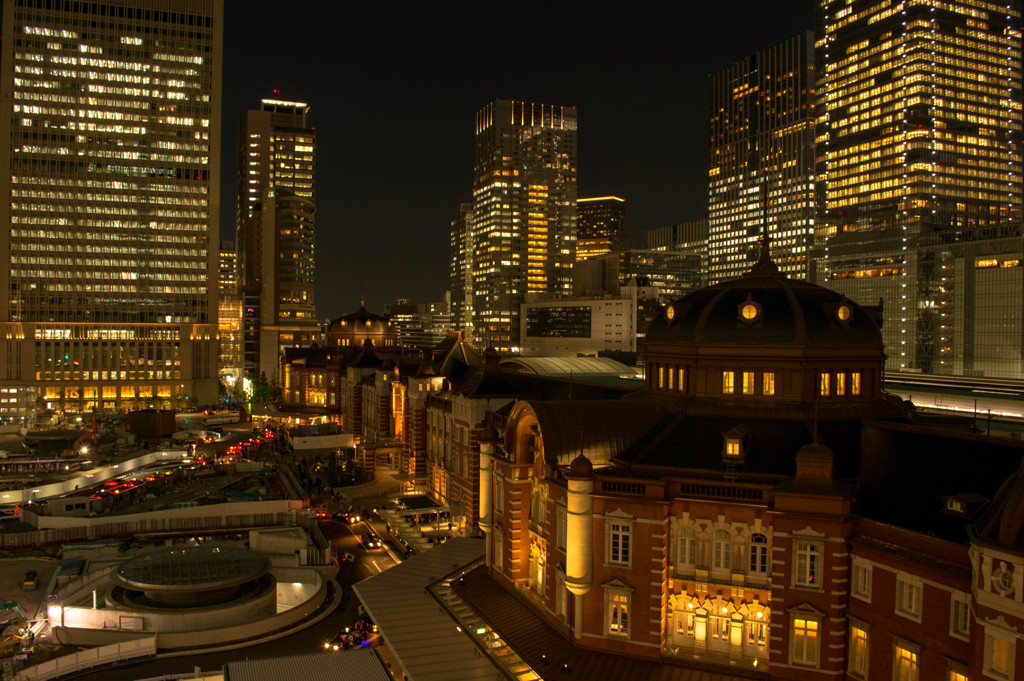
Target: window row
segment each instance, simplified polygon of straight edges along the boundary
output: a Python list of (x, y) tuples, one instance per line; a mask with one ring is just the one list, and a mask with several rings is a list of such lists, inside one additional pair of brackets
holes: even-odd
[(753, 576), (767, 577), (769, 571), (770, 551), (768, 537), (761, 533), (752, 533), (745, 545), (734, 541), (734, 536), (726, 530), (717, 530), (708, 538), (698, 538), (693, 528), (685, 528), (678, 534), (676, 563), (678, 568), (684, 571), (692, 570), (698, 567), (714, 570), (729, 571), (744, 571)]
[[(922, 578), (906, 573), (896, 571), (893, 605), (893, 612), (916, 622), (922, 622), (924, 594), (924, 584)], [(960, 591), (946, 591), (944, 588), (941, 592), (943, 598), (949, 597), (949, 634), (963, 640), (968, 640), (970, 636), (970, 602), (968, 594)], [(851, 596), (871, 603), (873, 588), (873, 567), (870, 562), (855, 556), (852, 560), (851, 585)]]

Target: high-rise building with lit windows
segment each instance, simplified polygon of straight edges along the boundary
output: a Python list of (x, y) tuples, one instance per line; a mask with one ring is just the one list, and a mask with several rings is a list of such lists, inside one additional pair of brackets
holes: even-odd
[(219, 227), (220, 138), (223, 0), (98, 0), (92, 3), (63, 0), (12, 0), (3, 3), (0, 101), (6, 112), (0, 118), (0, 333), (0, 386), (14, 386), (40, 409), (75, 412), (93, 409), (186, 406), (190, 400), (210, 404), (217, 398), (217, 242)]
[(578, 261), (596, 257), (613, 252), (617, 253), (626, 250), (627, 240), (625, 226), (625, 199), (613, 196), (598, 197), (583, 198), (577, 199), (577, 226), (576, 257)]
[(237, 275), (237, 252), (233, 241), (221, 241), (219, 252), (218, 340), (219, 346), (218, 374), (225, 387), (231, 390), (242, 375), (242, 296), (238, 288)]
[(472, 234), (471, 230), (473, 210), (473, 204), (469, 202), (460, 202), (455, 217), (451, 222), (450, 239), (450, 317), (453, 328), (460, 330), (467, 337), (473, 337), (472, 300)]
[(816, 17), (819, 213), (815, 232), (821, 278), (828, 286), (865, 305), (883, 301), (887, 370), (1024, 378), (1022, 299), (1021, 160), (1021, 3), (1004, 0), (917, 0), (913, 2), (821, 0)]
[(708, 270), (711, 283), (740, 277), (758, 258), (762, 231), (766, 218), (775, 260), (781, 270), (793, 277), (806, 278), (814, 225), (814, 101), (813, 34), (804, 32), (754, 54), (710, 76), (709, 202), (708, 207)]
[(572, 291), (572, 266), (575, 260), (577, 181), (576, 108), (498, 99), (488, 104), (476, 114), (473, 213), (470, 234), (472, 241), (472, 289), (474, 334), (479, 345), (508, 353), (518, 347), (520, 308), (529, 293), (570, 295)]
[(246, 335), (245, 356), (256, 361), (246, 361), (245, 372), (248, 378), (257, 379), (262, 372), (270, 379), (277, 373), (282, 352), (286, 347), (308, 347), (319, 333), (314, 301), (315, 167), (315, 131), (308, 121), (309, 108), (307, 103), (264, 99), (258, 110), (249, 110), (240, 123), (237, 222), (239, 284), (249, 301), (258, 301), (255, 322), (259, 329)]

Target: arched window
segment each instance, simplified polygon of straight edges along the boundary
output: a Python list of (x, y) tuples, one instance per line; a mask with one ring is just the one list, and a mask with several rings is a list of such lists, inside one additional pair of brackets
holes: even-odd
[(763, 575), (767, 574), (768, 564), (768, 539), (764, 534), (756, 533), (751, 536), (749, 548), (749, 572), (753, 575)]
[(696, 562), (696, 537), (693, 528), (684, 528), (679, 531), (677, 566), (685, 569), (694, 567)]
[(729, 533), (724, 530), (718, 530), (713, 534), (712, 551), (712, 569), (727, 570), (731, 568), (731, 548), (732, 544)]

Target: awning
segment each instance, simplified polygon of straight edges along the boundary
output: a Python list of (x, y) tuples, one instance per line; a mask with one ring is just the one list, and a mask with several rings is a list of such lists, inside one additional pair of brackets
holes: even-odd
[(487, 657), (483, 655), (469, 637), (457, 629), (457, 624), (430, 594), (427, 588), (437, 581), (480, 559), (485, 552), (483, 540), (473, 538), (458, 538), (451, 540), (355, 585), (353, 590), (380, 630), (386, 642), (410, 679), (414, 681), (492, 681), (503, 676)]

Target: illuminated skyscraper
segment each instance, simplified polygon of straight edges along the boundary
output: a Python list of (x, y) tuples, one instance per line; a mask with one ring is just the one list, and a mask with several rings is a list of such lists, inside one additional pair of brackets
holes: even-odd
[(1019, 2), (976, 0), (924, 0), (900, 3), (836, 0), (821, 0), (817, 14), (819, 213), (816, 238), (826, 285), (866, 305), (884, 301), (884, 334), (890, 370), (1012, 377), (1024, 376), (1022, 348), (1021, 153), (1021, 19)]
[(319, 330), (314, 304), (315, 162), (315, 132), (308, 122), (309, 107), (305, 103), (263, 99), (259, 110), (249, 110), (240, 124), (237, 231), (239, 258), (239, 280), (248, 308), (254, 302), (258, 308), (249, 320), (259, 326), (245, 336), (246, 375), (254, 380), (263, 372), (270, 378), (276, 373), (283, 348), (310, 346)]
[(478, 345), (507, 353), (518, 345), (520, 308), (528, 293), (570, 295), (572, 288), (572, 267), (575, 257), (577, 180), (576, 108), (498, 99), (488, 104), (476, 116), (474, 193), (471, 231), (472, 247), (472, 289), (474, 332)]
[(229, 388), (233, 387), (242, 374), (242, 297), (238, 287), (237, 276), (237, 252), (233, 241), (221, 241), (219, 253), (219, 270), (218, 335), (219, 351), (218, 372), (221, 380)]
[(711, 283), (740, 277), (758, 259), (760, 237), (766, 215), (776, 263), (788, 275), (805, 279), (814, 226), (814, 112), (813, 35), (805, 32), (744, 59), (710, 77), (709, 216), (709, 276)]
[(625, 200), (614, 196), (582, 198), (577, 200), (577, 221), (576, 260), (583, 260), (614, 252), (622, 252), (626, 247), (627, 238), (625, 228)]
[(222, 0), (106, 0), (91, 2), (13, 0), (3, 3), (3, 36), (0, 69), (5, 114), (0, 117), (0, 250), (0, 386), (15, 386), (40, 409), (82, 411), (90, 408), (185, 407), (187, 398), (210, 404), (217, 398), (217, 267), (223, 6)]
[(459, 204), (456, 216), (451, 222), (450, 255), (450, 288), (451, 304), (450, 308), (451, 322), (454, 328), (462, 331), (466, 337), (473, 337), (472, 300), (472, 234), (471, 229), (473, 209), (473, 203), (464, 202)]

